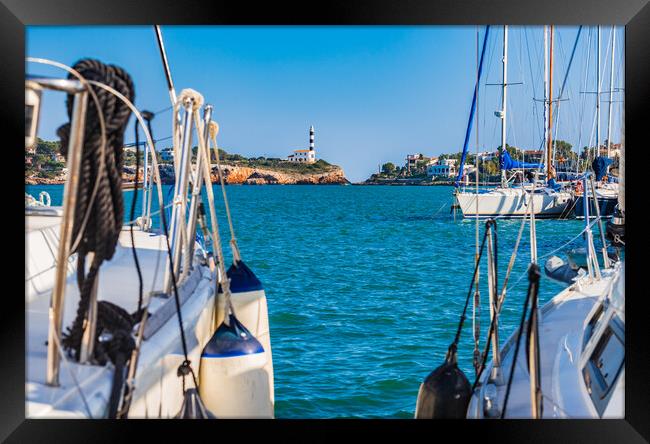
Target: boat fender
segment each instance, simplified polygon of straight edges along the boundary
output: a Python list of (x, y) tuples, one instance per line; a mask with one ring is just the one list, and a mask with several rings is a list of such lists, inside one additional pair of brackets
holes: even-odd
[(415, 418), (420, 419), (461, 419), (466, 417), (467, 408), (471, 397), (471, 386), (467, 378), (457, 364), (457, 351), (456, 344), (452, 344), (449, 348), (444, 363), (429, 374), (420, 387), (417, 400)]
[(624, 217), (620, 210), (617, 206), (611, 219), (607, 224), (606, 229), (607, 238), (611, 241), (612, 246), (619, 248), (624, 247), (625, 243), (625, 228)]
[(571, 284), (578, 275), (578, 269), (573, 268), (569, 263), (565, 263), (562, 259), (556, 256), (551, 256), (546, 262), (544, 267), (545, 269), (545, 274), (550, 278), (557, 281), (568, 284)]
[[(264, 289), (262, 283), (253, 272), (243, 261), (239, 260), (232, 264), (227, 271), (227, 275), (230, 280), (230, 291), (234, 294), (255, 291)], [(219, 292), (222, 292), (221, 286), (219, 286)]]
[(203, 350), (201, 357), (215, 357), (219, 358), (235, 356), (240, 356), (265, 352), (263, 346), (237, 318), (231, 313), (228, 317), (229, 323), (223, 321)]
[(204, 405), (196, 388), (192, 387), (185, 390), (183, 398), (183, 402), (180, 411), (175, 417), (177, 419), (217, 419)]
[(273, 410), (269, 379), (264, 367), (269, 358), (260, 341), (231, 313), (227, 316), (228, 322), (223, 321), (203, 350), (201, 355), (199, 392), (207, 408), (220, 418), (273, 418)]

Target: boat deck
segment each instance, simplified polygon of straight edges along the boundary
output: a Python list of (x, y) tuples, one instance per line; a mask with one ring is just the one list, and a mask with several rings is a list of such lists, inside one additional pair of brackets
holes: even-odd
[[(81, 416), (103, 417), (110, 390), (112, 379), (112, 366), (84, 365), (62, 360), (60, 370), (60, 387), (52, 387), (46, 384), (46, 370), (49, 309), (54, 276), (61, 218), (57, 216), (26, 216), (25, 236), (27, 256), (26, 267), (26, 416)], [(98, 300), (107, 300), (132, 313), (137, 310), (139, 281), (131, 249), (130, 229), (124, 226), (113, 258), (102, 265), (99, 273)], [(160, 365), (154, 363), (166, 354), (181, 354), (173, 297), (153, 297), (149, 306), (150, 315), (138, 367), (144, 369)], [(196, 267), (180, 285), (184, 322), (192, 351), (202, 342), (206, 325), (196, 326), (213, 297), (213, 276), (205, 266)], [(133, 233), (144, 284), (143, 295), (146, 302), (149, 292), (162, 289), (167, 255), (164, 238), (161, 234), (144, 232), (136, 229)], [(63, 318), (63, 330), (70, 326), (75, 318), (79, 297), (76, 279), (76, 254), (69, 259)], [(152, 379), (152, 375), (142, 370), (140, 377)], [(86, 394), (83, 398), (79, 396), (79, 389)], [(141, 386), (151, 385), (143, 380)]]
[[(593, 418), (595, 412), (586, 390), (582, 390), (574, 384), (583, 380), (578, 362), (582, 349), (585, 329), (590, 317), (589, 315), (596, 305), (600, 297), (607, 291), (613, 280), (613, 270), (603, 270), (603, 279), (590, 282), (588, 277), (581, 278), (578, 284), (574, 284), (563, 291), (540, 309), (539, 334), (541, 387), (543, 395), (543, 418)], [(521, 340), (505, 417), (510, 418), (531, 418), (531, 401), (530, 380), (528, 370), (526, 338), (524, 333)], [(514, 354), (517, 330), (508, 340), (501, 350), (503, 385), (497, 385), (497, 396), (499, 408), (503, 407), (506, 388)], [(481, 418), (483, 414), (482, 402), (477, 402), (477, 396), (473, 396), (468, 411), (468, 417)], [(492, 362), (484, 371), (483, 382), (492, 370)]]

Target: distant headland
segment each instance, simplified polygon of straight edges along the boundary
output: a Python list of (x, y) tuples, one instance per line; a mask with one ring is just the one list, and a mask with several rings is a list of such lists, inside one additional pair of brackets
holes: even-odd
[[(287, 184), (350, 184), (341, 167), (329, 163), (322, 159), (315, 160), (314, 150), (296, 150), (286, 159), (260, 157), (250, 158), (237, 154), (230, 154), (219, 148), (221, 169), (226, 183), (231, 184), (256, 185)], [(25, 183), (30, 185), (41, 184), (61, 184), (65, 182), (67, 171), (64, 158), (61, 154), (59, 142), (39, 139), (33, 149), (25, 150)], [(173, 156), (169, 147), (156, 153), (162, 183), (174, 183)], [(125, 146), (123, 153), (122, 179), (126, 182), (133, 182), (135, 178), (136, 149), (131, 146)], [(218, 167), (213, 153), (211, 161), (213, 184), (218, 181)], [(140, 165), (143, 165), (142, 150), (140, 150)], [(139, 176), (142, 181), (143, 170), (141, 166)], [(197, 148), (193, 147), (193, 159), (196, 155)], [(310, 135), (313, 139), (313, 127)]]

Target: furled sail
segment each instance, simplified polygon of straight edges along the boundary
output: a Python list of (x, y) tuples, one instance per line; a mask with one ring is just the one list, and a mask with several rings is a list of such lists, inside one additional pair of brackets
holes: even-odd
[(596, 181), (601, 181), (606, 173), (607, 169), (607, 166), (613, 163), (613, 160), (610, 158), (602, 156), (596, 156), (592, 163), (592, 167), (595, 177)]
[(512, 159), (507, 151), (502, 151), (500, 155), (500, 166), (501, 170), (509, 170), (519, 168), (529, 168), (540, 169), (544, 168), (543, 164), (537, 163), (523, 162)]

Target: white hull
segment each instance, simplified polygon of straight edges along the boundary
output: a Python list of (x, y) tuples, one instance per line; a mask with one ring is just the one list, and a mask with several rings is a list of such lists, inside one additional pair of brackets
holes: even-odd
[[(618, 263), (613, 269), (602, 270), (603, 276), (601, 280), (591, 279), (587, 276), (581, 277), (543, 306), (539, 312), (539, 336), (541, 389), (543, 396), (542, 418), (623, 418), (625, 377), (624, 358), (624, 268)], [(531, 397), (526, 348), (526, 335), (523, 333), (521, 341), (505, 418), (532, 418)], [(501, 370), (503, 385), (496, 385), (496, 394), (493, 398), (499, 415), (503, 407), (505, 393), (513, 358), (517, 333), (517, 329), (501, 349)], [(482, 418), (489, 417), (484, 410), (485, 389), (493, 367), (491, 362), (483, 372), (480, 383), (470, 401), (467, 418)], [(607, 387), (605, 394), (600, 391), (604, 380)], [(608, 329), (615, 331), (609, 337)], [(601, 373), (606, 377), (601, 380)]]
[[(26, 216), (26, 398), (26, 418), (101, 418), (106, 417), (112, 383), (114, 367), (110, 363), (104, 366), (78, 363), (67, 359), (61, 361), (59, 386), (53, 387), (46, 384), (47, 339), (50, 297), (54, 280), (55, 262), (61, 218), (57, 216)], [(134, 395), (129, 413), (129, 418), (171, 418), (179, 412), (182, 401), (182, 380), (176, 375), (183, 358), (178, 322), (173, 297), (153, 297), (149, 308), (150, 316), (147, 322), (136, 374)], [(214, 276), (206, 266), (200, 264), (196, 256), (193, 270), (179, 285), (181, 308), (190, 359), (198, 376), (200, 352), (211, 336), (214, 319)], [(132, 257), (130, 235), (126, 226), (122, 231), (114, 258), (103, 264), (99, 276), (98, 299), (113, 302), (131, 313), (137, 309), (138, 280)], [(166, 255), (164, 236), (135, 230), (135, 242), (143, 275), (145, 298), (149, 290), (162, 288)], [(79, 297), (75, 274), (76, 260), (73, 256), (69, 262), (63, 321), (64, 330), (74, 319)], [(187, 378), (187, 386), (193, 386), (191, 378)]]
[(561, 191), (557, 192), (544, 188), (538, 188), (533, 195), (527, 190), (520, 188), (498, 188), (488, 192), (476, 194), (469, 192), (460, 192), (456, 195), (463, 217), (470, 218), (476, 217), (483, 218), (497, 217), (502, 218), (522, 218), (526, 213), (528, 203), (532, 195), (534, 213), (537, 218), (556, 218), (567, 217), (571, 208), (572, 196), (571, 192)]

